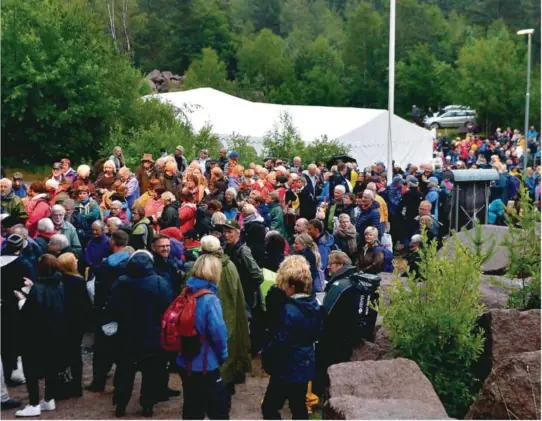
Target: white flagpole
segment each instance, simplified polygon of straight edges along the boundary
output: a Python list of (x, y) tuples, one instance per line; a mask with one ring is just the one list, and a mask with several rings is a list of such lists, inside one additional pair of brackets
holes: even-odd
[(392, 134), (392, 121), (394, 113), (394, 98), (395, 76), (395, 32), (396, 10), (396, 0), (390, 0), (390, 12), (389, 35), (389, 78), (388, 101), (388, 138), (387, 147), (387, 178), (388, 184), (391, 184), (393, 175)]

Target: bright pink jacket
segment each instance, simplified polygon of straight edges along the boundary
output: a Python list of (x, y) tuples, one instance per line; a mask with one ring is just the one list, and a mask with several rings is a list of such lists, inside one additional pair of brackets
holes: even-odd
[(47, 198), (47, 194), (40, 194), (33, 198), (28, 209), (29, 216), (26, 223), (26, 227), (29, 231), (29, 235), (33, 238), (37, 237), (37, 227), (38, 223), (41, 219), (50, 217), (50, 207)]

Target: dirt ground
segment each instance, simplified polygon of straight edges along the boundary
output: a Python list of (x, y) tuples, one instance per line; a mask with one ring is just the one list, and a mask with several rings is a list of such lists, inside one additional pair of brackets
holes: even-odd
[[(85, 391), (82, 397), (57, 402), (57, 411), (43, 412), (40, 419), (115, 419), (114, 411), (115, 407), (112, 404), (113, 391), (112, 376), (109, 376), (105, 393), (93, 393)], [(232, 408), (230, 414), (230, 419), (262, 419), (260, 405), (267, 387), (268, 379), (262, 371), (259, 360), (253, 360), (253, 371), (246, 378), (246, 383), (238, 386), (232, 400)], [(181, 396), (173, 398), (166, 402), (155, 405), (153, 419), (182, 419), (181, 410), (183, 399), (183, 395), (181, 391)], [(138, 402), (141, 378), (138, 372), (136, 379), (132, 398), (127, 408), (125, 419), (147, 419), (141, 416), (141, 408)], [(84, 363), (83, 384), (89, 384), (92, 379), (92, 354), (90, 349), (84, 347), (83, 353)], [(28, 402), (28, 397), (25, 385), (8, 388), (10, 397), (22, 401), (25, 406)], [(170, 388), (177, 390), (182, 390), (180, 377), (176, 374), (170, 374)], [(21, 419), (15, 417), (15, 410), (1, 412), (1, 419)], [(283, 419), (292, 419), (286, 404), (283, 414)], [(41, 397), (43, 397), (43, 380), (41, 386)]]

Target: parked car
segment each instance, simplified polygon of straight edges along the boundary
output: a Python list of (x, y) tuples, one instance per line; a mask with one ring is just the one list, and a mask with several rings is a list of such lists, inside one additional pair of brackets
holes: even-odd
[(440, 115), (428, 118), (424, 121), (425, 126), (431, 128), (457, 128), (466, 126), (476, 124), (476, 111), (469, 109), (453, 109), (444, 112)]

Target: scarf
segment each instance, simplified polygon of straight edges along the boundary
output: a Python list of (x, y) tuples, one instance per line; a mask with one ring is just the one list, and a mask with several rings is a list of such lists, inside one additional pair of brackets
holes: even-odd
[(356, 240), (357, 232), (354, 226), (351, 224), (350, 226), (344, 229), (339, 226), (337, 229), (337, 234), (341, 237), (345, 238), (347, 240), (349, 252), (352, 256), (353, 255), (357, 253), (357, 244)]

